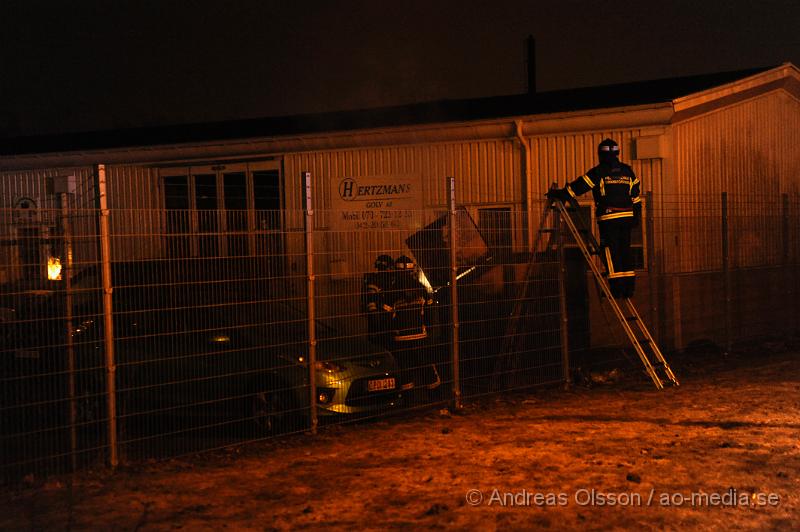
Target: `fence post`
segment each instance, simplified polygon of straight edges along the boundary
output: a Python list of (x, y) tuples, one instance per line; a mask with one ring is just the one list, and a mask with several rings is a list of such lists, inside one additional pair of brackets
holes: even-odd
[[(785, 300), (786, 308), (790, 308), (789, 306), (793, 300), (793, 292), (789, 272), (789, 255), (790, 251), (789, 240), (789, 234), (790, 230), (789, 221), (789, 199), (787, 193), (781, 193), (781, 227), (782, 249), (781, 263), (782, 265), (782, 276), (784, 288)], [(787, 334), (791, 326), (791, 319), (789, 312), (784, 313), (783, 334)]]
[(112, 468), (117, 468), (119, 461), (117, 433), (116, 390), (116, 367), (114, 347), (112, 285), (111, 258), (110, 225), (106, 186), (106, 168), (104, 164), (98, 164), (95, 168), (98, 190), (98, 203), (100, 211), (100, 245), (102, 269), (104, 330), (105, 334), (104, 342), (105, 350), (106, 384), (108, 419), (109, 460)]
[(460, 378), (459, 333), (458, 300), (457, 285), (457, 221), (456, 214), (455, 177), (448, 177), (449, 199), (449, 248), (450, 276), (450, 299), (452, 323), (451, 344), (451, 356), (453, 383), (453, 407), (456, 411), (462, 408), (462, 394)]
[(784, 266), (788, 264), (789, 250), (789, 199), (787, 193), (781, 193), (781, 227), (782, 249), (782, 263)]
[(730, 354), (732, 347), (731, 302), (731, 290), (729, 244), (729, 226), (728, 203), (727, 192), (722, 192), (721, 199), (722, 235), (722, 256), (723, 278), (724, 302), (725, 342), (725, 355)]
[(566, 299), (565, 276), (566, 278), (566, 264), (564, 248), (564, 232), (562, 231), (560, 211), (555, 210), (555, 226), (558, 233), (557, 243), (558, 249), (558, 272), (559, 309), (561, 325), (560, 331), (562, 367), (564, 378), (564, 388), (568, 390), (571, 384), (570, 371), (568, 330), (568, 317)]
[(796, 192), (792, 196), (792, 202), (789, 206), (787, 214), (790, 223), (790, 231), (786, 238), (789, 240), (789, 247), (788, 266), (790, 274), (790, 280), (792, 289), (792, 300), (791, 313), (794, 319), (791, 323), (793, 336), (797, 334), (800, 319), (797, 300), (798, 288), (797, 255), (798, 251), (796, 236), (792, 237), (798, 232), (792, 232), (791, 227), (798, 227), (797, 215), (798, 195)]
[[(798, 280), (799, 278), (797, 269), (798, 260), (797, 253), (798, 255), (797, 237), (791, 238), (789, 263), (791, 275), (791, 283), (793, 294), (793, 300), (792, 313), (794, 320), (792, 324), (793, 328), (792, 334), (796, 336), (800, 323), (800, 312), (798, 306), (797, 296), (798, 292)], [(790, 208), (794, 211), (791, 227), (798, 227), (797, 206), (798, 208), (798, 195), (795, 191)], [(798, 235), (795, 229), (794, 235)]]
[(317, 342), (316, 338), (315, 305), (315, 279), (313, 263), (314, 245), (314, 236), (313, 231), (314, 221), (313, 217), (314, 213), (313, 208), (311, 182), (311, 173), (305, 170), (302, 174), (304, 184), (305, 196), (304, 208), (305, 212), (305, 241), (307, 284), (308, 348), (308, 369), (310, 404), (310, 428), (312, 435), (317, 433), (318, 424), (316, 376), (316, 348)]
[(655, 258), (655, 238), (653, 192), (649, 191), (645, 193), (644, 209), (645, 209), (644, 223), (642, 226), (642, 235), (645, 242), (644, 250), (645, 258), (644, 265), (647, 269), (648, 274), (649, 292), (649, 297), (652, 327), (656, 340), (660, 341), (662, 337), (661, 315), (658, 303), (659, 289), (657, 262)]
[(64, 247), (62, 268), (62, 277), (64, 282), (65, 300), (65, 327), (67, 359), (70, 433), (70, 450), (71, 466), (73, 471), (77, 471), (77, 412), (75, 374), (75, 358), (73, 332), (73, 299), (71, 281), (73, 267), (72, 232), (69, 217), (69, 194), (63, 191), (59, 196)]

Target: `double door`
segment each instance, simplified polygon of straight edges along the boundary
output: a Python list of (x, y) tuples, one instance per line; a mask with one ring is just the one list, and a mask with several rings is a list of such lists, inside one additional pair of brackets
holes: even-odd
[(243, 163), (167, 168), (160, 171), (164, 197), (167, 253), (173, 257), (235, 257), (279, 254), (281, 249), (282, 209), (281, 181), (279, 165), (275, 160), (255, 163)]

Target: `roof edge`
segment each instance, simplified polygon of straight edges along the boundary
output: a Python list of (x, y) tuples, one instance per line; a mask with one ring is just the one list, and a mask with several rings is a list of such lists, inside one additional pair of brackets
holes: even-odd
[(792, 77), (800, 81), (800, 69), (789, 61), (776, 67), (749, 76), (739, 80), (735, 80), (721, 85), (674, 99), (673, 103), (676, 114), (684, 112), (693, 107), (704, 106), (711, 102), (740, 94), (777, 81), (781, 81)]
[(535, 136), (576, 130), (585, 131), (612, 130), (663, 125), (669, 124), (673, 114), (672, 103), (661, 103), (531, 115), (521, 115), (501, 118), (419, 125), (396, 126), (354, 131), (344, 130), (321, 134), (280, 136), (212, 142), (186, 143), (158, 146), (137, 146), (111, 149), (27, 154), (0, 157), (0, 171), (28, 170), (45, 167), (63, 168), (89, 166), (100, 163), (114, 165), (158, 165), (179, 161), (204, 160), (219, 158), (248, 158), (327, 150), (338, 150), (390, 145), (409, 145), (436, 142), (440, 143), (461, 142), (517, 138), (516, 122), (521, 122), (524, 136)]

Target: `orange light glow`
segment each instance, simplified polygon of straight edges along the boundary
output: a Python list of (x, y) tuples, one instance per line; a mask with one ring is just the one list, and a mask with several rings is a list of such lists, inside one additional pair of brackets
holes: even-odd
[(55, 281), (62, 280), (62, 274), (61, 276), (62, 268), (60, 258), (55, 257), (48, 258), (47, 268), (48, 280)]

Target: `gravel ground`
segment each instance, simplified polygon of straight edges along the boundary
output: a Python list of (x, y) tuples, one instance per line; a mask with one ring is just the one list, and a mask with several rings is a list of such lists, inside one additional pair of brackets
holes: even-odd
[(3, 492), (0, 498), (0, 528), (12, 530), (113, 529), (119, 530), (340, 528), (345, 529), (426, 528), (683, 529), (798, 529), (800, 525), (800, 354), (766, 349), (724, 359), (713, 355), (700, 365), (688, 358), (674, 363), (683, 386), (658, 392), (640, 378), (567, 391), (550, 389), (470, 402), (460, 415), (437, 411), (327, 429), (316, 437), (302, 435), (225, 451), (126, 468), (115, 473), (98, 472), (48, 479), (41, 484)]

